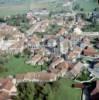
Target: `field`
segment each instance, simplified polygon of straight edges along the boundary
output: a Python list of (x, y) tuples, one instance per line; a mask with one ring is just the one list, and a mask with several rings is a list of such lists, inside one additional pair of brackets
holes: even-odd
[(74, 82), (68, 79), (61, 79), (58, 81), (60, 84), (59, 89), (55, 92), (50, 95), (49, 100), (81, 100), (81, 90), (79, 89), (75, 89), (71, 88), (72, 83), (74, 83)]
[(80, 6), (80, 8), (83, 8), (85, 12), (89, 12), (93, 11), (94, 8), (99, 7), (98, 2), (97, 4), (97, 0), (96, 1), (94, 0), (76, 0), (77, 2)]
[[(17, 3), (12, 2), (10, 3), (0, 4), (0, 15), (1, 17), (4, 16), (12, 15), (25, 13), (29, 10), (36, 8), (47, 8), (53, 11), (53, 10), (57, 9), (60, 10), (61, 8), (60, 9), (62, 1), (60, 2), (59, 0), (56, 2), (51, 2), (44, 0), (46, 1), (38, 1), (40, 2), (36, 1), (31, 1), (33, 0), (28, 1), (24, 0), (26, 1), (17, 4)], [(76, 0), (77, 3), (80, 4), (80, 8), (83, 8), (85, 12), (89, 12), (93, 10), (94, 8), (99, 6), (97, 2), (94, 1), (96, 0)]]
[(4, 67), (7, 68), (7, 72), (4, 72), (0, 73), (0, 78), (2, 76), (15, 75), (19, 73), (32, 72), (33, 70), (33, 72), (37, 71), (41, 71), (41, 66), (36, 65), (36, 66), (29, 65), (25, 64), (26, 58), (25, 57), (21, 57), (17, 58), (13, 56), (9, 58), (8, 62), (4, 64)]
[(17, 14), (23, 13), (27, 12), (26, 4), (22, 5), (6, 5), (0, 6), (0, 15), (1, 17), (6, 16)]
[(31, 9), (38, 8), (47, 8), (48, 7), (48, 3), (35, 3), (27, 4), (29, 3), (25, 3), (23, 4), (19, 4), (15, 5), (14, 3), (14, 5), (10, 4), (6, 5), (8, 4), (2, 5), (0, 3), (0, 17), (12, 15), (21, 14), (25, 13)]

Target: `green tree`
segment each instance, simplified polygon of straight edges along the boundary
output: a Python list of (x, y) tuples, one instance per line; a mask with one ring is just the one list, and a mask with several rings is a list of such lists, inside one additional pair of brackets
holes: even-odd
[(23, 52), (24, 54), (25, 55), (29, 57), (31, 54), (31, 50), (30, 52), (29, 48), (25, 48)]

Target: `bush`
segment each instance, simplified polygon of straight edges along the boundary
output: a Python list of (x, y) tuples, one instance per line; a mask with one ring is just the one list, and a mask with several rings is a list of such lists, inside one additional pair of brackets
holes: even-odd
[(8, 69), (1, 65), (0, 66), (0, 73), (5, 72), (9, 71), (8, 70)]
[(83, 81), (91, 79), (90, 78), (90, 72), (89, 74), (88, 70), (83, 70), (80, 76), (77, 77), (77, 80)]

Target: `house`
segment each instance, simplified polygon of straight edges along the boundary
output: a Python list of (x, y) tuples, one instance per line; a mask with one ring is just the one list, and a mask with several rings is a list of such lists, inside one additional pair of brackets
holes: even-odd
[(48, 72), (57, 74), (58, 77), (62, 77), (66, 74), (66, 70), (67, 72), (69, 68), (68, 62), (64, 61), (61, 63), (60, 63), (56, 66), (54, 67), (56, 68), (49, 67)]
[(61, 71), (58, 69), (53, 68), (49, 68), (48, 71), (48, 73), (53, 73), (57, 75), (57, 77), (61, 77)]
[(69, 40), (66, 39), (62, 41), (61, 40), (58, 46), (59, 48), (60, 54), (67, 54), (70, 47), (70, 44)]
[(8, 40), (12, 39), (15, 40), (19, 40), (20, 38), (24, 38), (26, 36), (24, 34), (19, 31), (17, 27), (11, 26), (4, 23), (0, 24), (0, 38), (1, 36)]
[(60, 63), (56, 66), (54, 67), (56, 68), (49, 67), (48, 71), (49, 73), (53, 73), (57, 75), (59, 77), (64, 77), (66, 74), (67, 76), (67, 74), (72, 68), (71, 63), (67, 61), (64, 61)]
[(57, 43), (56, 39), (52, 38), (50, 39), (48, 39), (47, 42), (47, 46), (51, 48), (55, 47), (57, 44)]
[(71, 62), (76, 62), (77, 59), (80, 58), (80, 57), (82, 50), (80, 47), (76, 47), (73, 51), (69, 52), (68, 56), (68, 60), (73, 61)]
[(56, 37), (56, 35), (44, 35), (43, 38), (44, 42), (45, 41), (52, 39), (55, 39)]
[(21, 40), (24, 40), (25, 42), (26, 38), (25, 35), (19, 31), (16, 27), (10, 26), (6, 24), (0, 24), (0, 50), (2, 50), (8, 53), (9, 53), (9, 48), (13, 45), (17, 43)]
[(69, 70), (69, 66), (68, 62), (65, 61), (61, 63), (56, 66), (55, 69), (56, 69), (60, 70), (60, 73), (59, 73), (62, 78), (65, 74), (66, 76), (66, 72)]
[[(17, 94), (16, 82), (17, 81), (11, 78), (6, 78), (4, 79), (0, 79), (0, 93), (5, 93), (9, 95), (10, 96), (16, 96)], [(1, 100), (1, 99), (0, 98), (0, 100)]]
[(25, 48), (24, 41), (25, 40), (21, 40), (11, 45), (8, 49), (8, 53), (13, 54), (15, 54), (22, 53)]
[(81, 36), (73, 34), (73, 35), (68, 36), (68, 38), (70, 41), (70, 46), (71, 48), (69, 49), (73, 50), (77, 45), (81, 39)]
[(36, 63), (39, 65), (43, 65), (45, 61), (46, 62), (49, 61), (48, 57), (43, 57)]
[(33, 25), (27, 32), (27, 33), (31, 34), (35, 32), (45, 32), (49, 24), (49, 20), (47, 19), (43, 19), (45, 20), (42, 20)]
[(37, 18), (36, 17), (32, 17), (30, 20), (29, 24), (31, 25), (35, 25), (37, 22)]
[(57, 32), (56, 36), (60, 36), (65, 34), (66, 31), (65, 28), (61, 28), (63, 29), (60, 29), (58, 33)]
[(34, 53), (37, 54), (44, 56), (46, 56), (46, 48), (41, 47), (41, 48), (34, 50)]
[(43, 58), (41, 59), (36, 63), (39, 65), (43, 65), (44, 63), (44, 59)]
[(79, 27), (77, 27), (74, 29), (74, 33), (78, 35), (81, 35), (83, 33)]
[(41, 38), (40, 38), (36, 35), (35, 34), (33, 35), (30, 37), (29, 36), (28, 43), (27, 44), (30, 49), (33, 50), (41, 48), (40, 47), (40, 42), (42, 41)]
[(28, 73), (16, 75), (17, 84), (21, 82), (51, 82), (56, 81), (57, 77), (57, 75), (52, 73), (44, 72), (30, 72)]
[(76, 46), (74, 50), (73, 51), (74, 53), (78, 53), (78, 56), (79, 58), (82, 51), (82, 48), (81, 48), (77, 46)]
[(54, 59), (53, 58), (52, 62), (49, 67), (54, 68), (59, 64), (63, 62), (64, 60), (64, 59), (59, 57)]
[(83, 37), (82, 41), (83, 47), (83, 48), (87, 46), (90, 47), (92, 46), (90, 42), (90, 39), (87, 37)]
[(28, 64), (36, 65), (37, 64), (40, 59), (41, 61), (42, 55), (38, 54), (37, 54), (33, 56), (32, 59), (26, 62)]
[(6, 93), (5, 92), (1, 92), (0, 95), (0, 100), (12, 100), (10, 96)]
[(77, 62), (69, 72), (73, 77), (75, 77), (80, 74), (80, 73), (83, 69), (83, 65), (84, 67), (83, 63), (79, 62)]
[(24, 78), (24, 75), (26, 74), (22, 73), (21, 74), (17, 74), (15, 77), (16, 81), (16, 85), (19, 85), (17, 84), (23, 82)]
[(90, 47), (88, 47), (84, 49), (82, 53), (84, 56), (98, 57), (99, 56), (99, 52), (97, 52), (94, 48)]
[(58, 69), (63, 70), (61, 69), (66, 69), (68, 72), (69, 68), (69, 63), (67, 61), (63, 61), (63, 62), (58, 64), (55, 68)]
[(9, 47), (15, 43), (17, 42), (14, 40), (8, 40), (4, 41), (6, 40), (1, 40), (0, 43), (0, 50), (4, 51), (8, 51)]
[(40, 49), (33, 51), (37, 54), (39, 54), (43, 56), (47, 56), (51, 54), (50, 50), (42, 46)]

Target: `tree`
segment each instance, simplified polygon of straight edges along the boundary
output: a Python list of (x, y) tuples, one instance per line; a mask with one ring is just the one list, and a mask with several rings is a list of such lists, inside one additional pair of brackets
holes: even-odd
[(80, 5), (76, 3), (73, 8), (75, 10), (79, 10), (80, 9)]
[(0, 18), (0, 22), (4, 23), (5, 22), (4, 18)]
[(31, 54), (31, 50), (30, 52), (29, 48), (25, 48), (23, 52), (24, 54), (25, 55), (29, 57)]
[(34, 84), (30, 82), (31, 83), (21, 83), (17, 86), (18, 92), (18, 96), (13, 99), (16, 100), (34, 100), (35, 91)]

